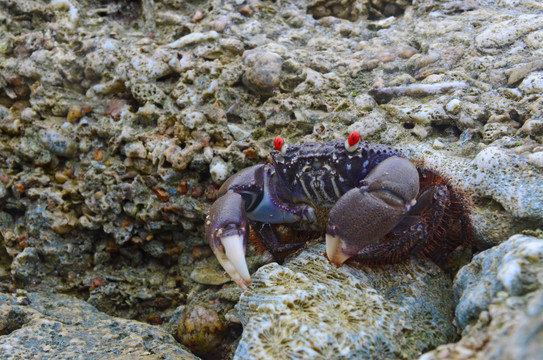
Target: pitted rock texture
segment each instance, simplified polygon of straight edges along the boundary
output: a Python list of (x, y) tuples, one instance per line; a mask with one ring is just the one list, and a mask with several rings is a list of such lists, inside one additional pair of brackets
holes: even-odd
[[(172, 309), (202, 304), (224, 316), (236, 304), (239, 293), (224, 279), (203, 235), (204, 219), (223, 180), (243, 168), (267, 162), (275, 136), (281, 135), (287, 144), (342, 139), (356, 129), (365, 140), (414, 150), (407, 155), (443, 173), (472, 196), (476, 251), (496, 246), (518, 232), (534, 233), (543, 228), (543, 104), (542, 87), (543, 29), (541, 1), (493, 0), (198, 0), (0, 0), (0, 292), (14, 293), (20, 290), (78, 294), (107, 314), (155, 322), (172, 323)], [(264, 261), (249, 250), (251, 273)], [(233, 339), (223, 342), (224, 348), (236, 348)]]
[(458, 299), (455, 320), (460, 329), (465, 329), (469, 324), (477, 319), (482, 311), (487, 310), (492, 301), (500, 291), (506, 292), (509, 296), (521, 296), (539, 289), (543, 289), (543, 239), (528, 236), (516, 235), (505, 242), (475, 256), (471, 263), (461, 269), (457, 275), (454, 284), (455, 297)]
[(543, 335), (543, 239), (522, 235), (515, 235), (500, 245), (478, 254), (471, 263), (460, 270), (454, 282), (454, 290), (458, 303), (456, 310), (455, 322), (463, 332), (463, 338), (457, 343), (444, 345), (422, 356), (419, 360), (456, 359), (536, 359), (541, 357), (543, 346), (541, 339)]
[(83, 358), (88, 360), (109, 359), (159, 359), (194, 360), (199, 359), (182, 346), (169, 334), (160, 328), (136, 321), (110, 317), (85, 302), (69, 296), (56, 294), (38, 293), (16, 296), (0, 293), (0, 359), (18, 359), (63, 360)]
[(436, 265), (425, 259), (411, 259), (401, 264), (375, 269), (365, 268), (355, 269), (348, 266), (336, 267), (323, 256), (326, 247), (321, 243), (314, 243), (282, 266), (274, 263), (262, 267), (253, 276), (253, 284), (242, 295), (236, 309), (244, 328), (242, 336), (234, 359), (290, 358), (295, 359), (338, 359), (348, 357), (361, 358), (370, 357), (384, 359), (413, 359), (425, 350), (454, 339), (455, 331), (452, 325), (452, 295), (449, 280)]

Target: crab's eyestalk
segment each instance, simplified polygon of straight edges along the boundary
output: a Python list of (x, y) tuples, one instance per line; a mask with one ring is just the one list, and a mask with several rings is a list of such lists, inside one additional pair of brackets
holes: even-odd
[(345, 143), (345, 147), (348, 152), (352, 152), (355, 151), (358, 147), (357, 145), (360, 140), (360, 134), (356, 131), (352, 131), (349, 135)]
[(284, 144), (284, 140), (282, 137), (278, 136), (274, 139), (274, 147), (283, 154), (285, 154), (286, 153), (287, 145)]
[(245, 209), (244, 202), (241, 195), (233, 192), (227, 192), (214, 203), (206, 220), (206, 236), (209, 242), (211, 248), (221, 265), (231, 277), (243, 290), (252, 283), (245, 259), (245, 251), (247, 243), (248, 231), (247, 219)]
[(375, 167), (365, 179), (366, 186), (349, 190), (336, 203), (330, 212), (326, 235), (327, 257), (335, 264), (339, 266), (349, 258), (358, 254), (370, 251), (381, 244), (385, 236), (400, 222), (415, 203), (415, 199), (419, 191), (419, 176), (416, 168), (409, 160), (397, 157), (390, 157)]

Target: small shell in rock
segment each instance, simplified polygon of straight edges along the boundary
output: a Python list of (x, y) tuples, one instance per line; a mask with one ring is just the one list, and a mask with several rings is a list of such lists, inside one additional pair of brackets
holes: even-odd
[(178, 327), (178, 335), (180, 342), (198, 354), (209, 354), (215, 352), (220, 346), (226, 334), (227, 327), (223, 320), (222, 321), (217, 312), (211, 309), (197, 305), (187, 308), (180, 321)]

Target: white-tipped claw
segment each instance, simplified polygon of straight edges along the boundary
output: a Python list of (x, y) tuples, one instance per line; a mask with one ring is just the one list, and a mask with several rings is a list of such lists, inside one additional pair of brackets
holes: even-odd
[(344, 241), (339, 238), (339, 237), (326, 234), (326, 250), (327, 256), (331, 262), (338, 266), (342, 264), (351, 257), (344, 253), (343, 249), (344, 245)]
[(232, 235), (220, 239), (225, 251), (213, 251), (221, 265), (234, 281), (244, 290), (251, 284), (251, 280), (245, 259), (245, 250), (243, 244), (243, 237), (239, 235)]

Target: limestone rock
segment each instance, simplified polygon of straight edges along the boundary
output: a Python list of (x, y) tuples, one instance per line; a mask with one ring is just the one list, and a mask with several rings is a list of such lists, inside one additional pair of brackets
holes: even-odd
[(521, 235), (515, 235), (502, 244), (477, 255), (469, 265), (460, 270), (454, 282), (455, 295), (459, 298), (455, 321), (463, 331), (463, 337), (459, 342), (440, 346), (433, 351), (423, 355), (419, 360), (450, 359), (538, 359), (543, 352), (541, 340), (543, 325), (543, 268), (542, 264), (543, 254), (543, 239)]
[(378, 358), (406, 359), (418, 356), (424, 350), (454, 339), (455, 331), (451, 323), (452, 300), (449, 281), (439, 268), (428, 259), (411, 259), (401, 264), (379, 268), (365, 268), (357, 269), (347, 266), (336, 267), (323, 256), (325, 248), (324, 243), (314, 243), (282, 266), (274, 263), (262, 267), (253, 276), (253, 285), (242, 295), (236, 308), (244, 328), (241, 340), (234, 359), (290, 358), (295, 359), (329, 359), (349, 356), (356, 358), (371, 356)]
[(135, 321), (111, 317), (99, 311), (88, 303), (69, 296), (57, 294), (33, 293), (19, 297), (0, 293), (0, 345), (0, 359), (51, 359), (60, 360), (65, 359), (84, 358), (88, 360), (112, 358), (121, 359), (177, 359), (181, 360), (198, 359), (181, 345), (170, 335), (160, 328)]
[(455, 295), (458, 299), (458, 304), (456, 310), (456, 323), (462, 330), (472, 321), (477, 319), (482, 311), (486, 310), (499, 291), (504, 291), (513, 296), (520, 296), (539, 288), (543, 285), (542, 279), (543, 273), (543, 239), (520, 235), (516, 235), (500, 245), (485, 251), (475, 256), (471, 263), (461, 269), (457, 275), (454, 286)]

